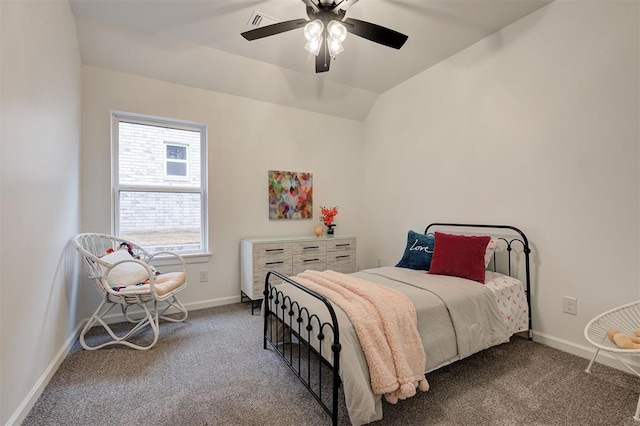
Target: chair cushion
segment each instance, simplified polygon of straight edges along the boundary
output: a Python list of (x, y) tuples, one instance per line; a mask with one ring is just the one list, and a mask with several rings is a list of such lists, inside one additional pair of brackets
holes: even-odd
[(156, 291), (159, 295), (163, 295), (169, 292), (174, 290), (184, 284), (186, 280), (187, 276), (185, 272), (170, 272), (159, 275), (156, 277), (154, 286)]
[[(176, 289), (184, 284), (187, 276), (185, 272), (170, 272), (156, 276), (154, 286), (157, 294), (161, 296)], [(131, 285), (119, 288), (116, 291), (129, 294), (140, 294), (151, 293), (150, 284)]]

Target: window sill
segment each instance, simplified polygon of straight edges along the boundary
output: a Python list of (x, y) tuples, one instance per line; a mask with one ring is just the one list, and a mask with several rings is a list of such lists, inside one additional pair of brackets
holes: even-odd
[[(193, 253), (191, 254), (185, 254), (181, 255), (184, 259), (186, 264), (193, 264), (208, 263), (212, 257), (212, 253)], [(180, 264), (179, 260), (174, 257), (170, 256), (162, 256), (162, 255), (153, 259), (152, 263), (157, 266), (165, 266), (178, 265)]]

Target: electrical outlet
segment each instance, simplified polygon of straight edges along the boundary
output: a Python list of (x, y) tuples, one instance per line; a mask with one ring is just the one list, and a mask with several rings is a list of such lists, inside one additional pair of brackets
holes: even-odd
[(377, 260), (377, 266), (380, 267), (382, 266), (382, 262), (380, 257), (378, 257)]
[(570, 297), (564, 296), (562, 300), (563, 300), (563, 312), (566, 313), (573, 315), (577, 315), (577, 299), (573, 297)]
[(200, 273), (200, 282), (207, 282), (208, 280), (208, 270), (201, 270)]

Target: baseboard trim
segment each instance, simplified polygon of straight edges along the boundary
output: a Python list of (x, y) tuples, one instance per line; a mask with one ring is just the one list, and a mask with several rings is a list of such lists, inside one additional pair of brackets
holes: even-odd
[(232, 304), (239, 303), (241, 302), (241, 298), (240, 295), (237, 296), (228, 297), (224, 298), (212, 299), (204, 301), (190, 303), (185, 305), (189, 311), (196, 310), (204, 309)]
[[(221, 298), (189, 303), (184, 303), (185, 308), (189, 311), (197, 310), (238, 303), (242, 300), (240, 296), (233, 296), (231, 297)], [(105, 323), (111, 324), (123, 321), (123, 317), (121, 312), (117, 312), (104, 317)], [(180, 312), (172, 308), (167, 311), (168, 314), (176, 313)], [(135, 314), (138, 312), (143, 312), (132, 308), (131, 313)], [(88, 318), (83, 321), (85, 324)]]
[[(20, 425), (24, 420), (61, 364), (64, 360), (79, 337), (81, 331), (89, 319), (85, 317), (76, 327), (64, 343), (54, 358), (50, 363), (6, 424), (6, 426)], [(238, 303), (242, 300), (240, 296), (229, 297), (184, 304), (188, 311), (203, 309), (231, 304)], [(104, 318), (107, 323), (112, 323), (119, 322), (123, 320), (121, 313), (110, 315)]]
[[(585, 359), (585, 371), (596, 350), (595, 346), (581, 345), (543, 333), (534, 331), (533, 334), (533, 340), (545, 345), (580, 357)], [(626, 367), (609, 353), (605, 351), (600, 351), (595, 361), (598, 363), (629, 373), (629, 369)], [(625, 359), (625, 361), (636, 368), (640, 368), (640, 364), (635, 359), (631, 360)]]
[(54, 358), (50, 363), (14, 413), (7, 423), (8, 426), (17, 425), (22, 423), (34, 405), (57, 370), (68, 354), (79, 335), (80, 331), (86, 320), (82, 320), (76, 327), (67, 339)]

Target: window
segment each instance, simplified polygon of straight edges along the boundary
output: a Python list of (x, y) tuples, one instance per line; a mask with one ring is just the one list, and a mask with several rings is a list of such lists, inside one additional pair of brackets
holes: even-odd
[(167, 144), (165, 149), (166, 157), (166, 175), (176, 177), (187, 177), (188, 164), (187, 157), (187, 146)]
[(113, 215), (114, 233), (119, 236), (137, 242), (151, 252), (174, 251), (183, 254), (207, 252), (207, 200), (206, 125), (197, 123), (127, 113), (113, 112), (112, 117), (112, 140), (114, 211)]

